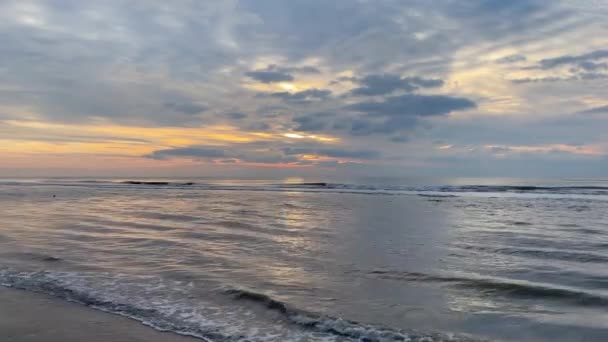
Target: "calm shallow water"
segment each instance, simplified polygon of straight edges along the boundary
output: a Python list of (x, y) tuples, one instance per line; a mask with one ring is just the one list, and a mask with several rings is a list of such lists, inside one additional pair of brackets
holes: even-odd
[(206, 182), (185, 180), (151, 184), (126, 184), (119, 181), (64, 180), (0, 181), (0, 284), (47, 293), (134, 318), (154, 327), (197, 336), (213, 341), (405, 341), (477, 340), (596, 341), (608, 340), (608, 184), (604, 181), (576, 182), (489, 184), (472, 186), (453, 182), (449, 185), (411, 185), (388, 181), (364, 184), (274, 184), (267, 182)]

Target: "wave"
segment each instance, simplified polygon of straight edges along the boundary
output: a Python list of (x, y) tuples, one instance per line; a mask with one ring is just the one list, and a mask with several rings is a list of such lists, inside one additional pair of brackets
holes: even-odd
[(427, 194), (421, 193), (417, 195), (421, 197), (438, 198), (449, 198), (458, 197), (458, 196), (450, 194)]
[(506, 185), (464, 185), (462, 186), (442, 186), (441, 189), (453, 191), (461, 191), (484, 192), (524, 192), (547, 191), (552, 191), (556, 192), (574, 190), (591, 190), (608, 191), (608, 186), (528, 186)]
[(608, 304), (608, 296), (606, 295), (585, 290), (542, 283), (511, 279), (450, 275), (431, 275), (423, 273), (411, 272), (397, 272), (376, 270), (367, 273), (367, 275), (382, 279), (423, 282), (433, 282), (449, 284), (455, 287), (465, 288), (477, 290), (479, 294), (493, 296), (497, 295), (544, 300), (555, 300), (566, 301), (583, 306), (589, 306), (606, 307)]
[(293, 183), (277, 184), (277, 186), (288, 188), (310, 187), (327, 188), (337, 185), (338, 184), (334, 184), (323, 182), (305, 182), (303, 183)]
[[(130, 287), (120, 285), (125, 275), (91, 274), (43, 271), (35, 272), (21, 272), (0, 270), (0, 285), (13, 288), (47, 294), (65, 300), (78, 303), (92, 308), (134, 319), (155, 329), (194, 337), (210, 342), (246, 342), (301, 341), (354, 342), (358, 341), (377, 342), (413, 341), (438, 342), (444, 341), (457, 342), (482, 341), (469, 336), (439, 333), (431, 333), (392, 329), (316, 314), (293, 308), (288, 304), (261, 293), (240, 289), (224, 289), (222, 293), (232, 299), (237, 309), (227, 306), (213, 308), (213, 303), (194, 301), (190, 288), (177, 283), (163, 284), (156, 282), (150, 277), (138, 280), (137, 284)], [(278, 313), (283, 321), (273, 318), (272, 324), (266, 321), (257, 321), (262, 315), (243, 314), (250, 303), (270, 312)], [(203, 311), (215, 312), (215, 316), (206, 316)], [(176, 292), (181, 293), (181, 297), (175, 298), (170, 296)], [(266, 329), (281, 329), (273, 331), (263, 331)]]
[[(490, 196), (535, 196), (552, 198), (577, 199), (601, 199), (608, 200), (608, 186), (594, 185), (566, 186), (495, 185), (430, 185), (422, 186), (400, 185), (382, 185), (318, 182), (288, 183), (211, 183), (189, 181), (169, 180), (72, 180), (48, 180), (46, 181), (8, 181), (0, 182), (0, 185), (19, 186), (74, 186), (104, 188), (157, 189), (175, 188), (196, 190), (245, 191), (293, 191), (323, 193), (341, 193), (387, 195), (416, 195), (430, 197), (455, 197), (475, 195)], [(584, 205), (578, 205), (570, 209), (579, 211), (586, 210)]]
[(174, 183), (166, 181), (123, 181), (122, 184), (139, 185), (153, 185), (160, 186), (158, 185), (165, 186), (171, 185), (180, 186), (188, 186), (196, 184), (194, 182)]
[(282, 314), (292, 323), (317, 332), (326, 333), (350, 339), (356, 341), (428, 341), (450, 341), (454, 342), (461, 341), (478, 341), (469, 336), (459, 336), (451, 334), (449, 335), (437, 333), (428, 333), (398, 330), (363, 324), (358, 322), (316, 314), (293, 308), (287, 304), (271, 297), (265, 294), (243, 289), (229, 289), (224, 292), (231, 296), (236, 300), (244, 300), (253, 302), (259, 304), (268, 309), (276, 311)]
[[(457, 247), (467, 250), (473, 250), (487, 253), (508, 255), (530, 257), (540, 259), (560, 260), (567, 261), (585, 263), (608, 263), (608, 256), (591, 252), (582, 252), (558, 250), (531, 248), (526, 248), (520, 247), (516, 248), (512, 247), (494, 247), (462, 244)], [(593, 230), (594, 234), (604, 234), (601, 231)], [(581, 232), (589, 235), (589, 230), (587, 229)]]

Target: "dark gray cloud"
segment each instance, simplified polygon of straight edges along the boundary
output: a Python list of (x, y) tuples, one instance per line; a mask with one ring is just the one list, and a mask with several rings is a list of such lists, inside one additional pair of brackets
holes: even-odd
[(540, 60), (536, 65), (524, 68), (526, 70), (534, 70), (536, 69), (549, 70), (564, 66), (570, 66), (569, 70), (570, 76), (551, 76), (529, 77), (514, 79), (511, 81), (514, 83), (552, 83), (556, 82), (583, 81), (596, 80), (608, 78), (608, 73), (603, 71), (608, 70), (608, 63), (599, 61), (604, 59), (608, 59), (608, 50), (597, 50), (582, 54), (574, 55), (566, 55), (550, 58)]
[(476, 103), (469, 99), (442, 95), (429, 95), (407, 94), (405, 95), (388, 97), (382, 101), (366, 101), (347, 106), (346, 109), (361, 113), (359, 117), (339, 124), (339, 129), (346, 129), (352, 136), (367, 136), (376, 134), (392, 136), (388, 139), (394, 142), (398, 141), (403, 142), (409, 139), (405, 133), (420, 125), (424, 117), (443, 116), (455, 111), (471, 109), (476, 108)]
[(608, 105), (604, 106), (602, 106), (593, 108), (579, 112), (581, 114), (608, 114)]
[(433, 95), (407, 94), (405, 95), (388, 97), (383, 100), (375, 101), (365, 101), (346, 106), (334, 112), (316, 112), (295, 116), (291, 121), (296, 124), (293, 130), (309, 132), (345, 132), (352, 136), (359, 137), (374, 135), (387, 135), (392, 142), (405, 142), (409, 138), (405, 133), (417, 127), (425, 117), (444, 116), (455, 111), (471, 109), (476, 107), (476, 103), (469, 99), (444, 95)]
[(263, 83), (267, 83), (286, 82), (295, 80), (293, 74), (297, 73), (306, 74), (317, 74), (321, 72), (316, 68), (311, 66), (297, 67), (285, 67), (279, 66), (272, 64), (263, 69), (258, 69), (246, 72), (246, 76)]
[(249, 124), (246, 128), (246, 129), (254, 131), (263, 131), (261, 132), (269, 131), (271, 130), (271, 126), (269, 123), (261, 121), (260, 121)]
[(476, 103), (469, 99), (460, 97), (455, 97), (443, 95), (429, 95), (407, 94), (405, 95), (389, 97), (382, 101), (367, 101), (347, 106), (346, 109), (365, 113), (371, 116), (389, 117), (408, 116), (419, 116), (417, 117), (444, 115), (454, 111), (476, 108)]
[(232, 113), (227, 113), (225, 116), (233, 120), (241, 120), (247, 118), (247, 114), (239, 112), (230, 112)]
[(261, 93), (257, 96), (262, 97), (269, 97), (278, 98), (290, 102), (305, 103), (311, 101), (328, 99), (332, 93), (330, 90), (322, 89), (309, 89), (307, 90), (292, 93), (288, 92)]
[(314, 118), (305, 116), (301, 116), (293, 119), (294, 122), (298, 124), (295, 128), (296, 131), (313, 132), (317, 132), (325, 130), (327, 123), (322, 120), (318, 120)]
[(583, 64), (588, 62), (606, 58), (608, 58), (608, 50), (596, 50), (591, 52), (583, 54), (577, 55), (566, 55), (558, 57), (539, 60), (539, 66), (543, 69), (549, 69), (568, 64)]
[(320, 112), (315, 113), (311, 113), (295, 117), (293, 120), (297, 125), (294, 129), (298, 131), (315, 132), (324, 131), (329, 124), (328, 119), (335, 117), (335, 113)]
[(358, 96), (367, 96), (384, 95), (399, 91), (411, 92), (420, 88), (439, 87), (443, 85), (443, 81), (438, 79), (428, 79), (417, 77), (407, 77), (403, 78), (399, 75), (385, 74), (380, 74), (376, 75), (368, 75), (355, 81), (362, 86), (352, 90), (351, 94)]
[[(361, 118), (353, 120), (350, 124), (350, 134), (356, 136), (366, 136), (375, 134), (390, 135), (397, 133), (411, 130), (420, 124), (420, 121), (418, 117), (410, 116), (403, 116), (399, 117), (391, 117), (379, 120), (377, 119)], [(390, 140), (393, 140), (396, 137), (391, 137)], [(402, 140), (405, 136), (400, 135)]]
[(311, 66), (305, 66), (301, 67), (283, 67), (279, 69), (286, 71), (287, 72), (303, 74), (320, 74), (321, 72), (318, 68)]
[(257, 70), (251, 71), (246, 73), (247, 76), (257, 81), (264, 83), (273, 83), (280, 82), (293, 81), (294, 77), (290, 74), (285, 72), (273, 70)]
[(205, 111), (209, 108), (200, 104), (181, 102), (182, 103), (172, 102), (168, 102), (164, 104), (165, 107), (178, 112), (190, 115), (194, 115)]

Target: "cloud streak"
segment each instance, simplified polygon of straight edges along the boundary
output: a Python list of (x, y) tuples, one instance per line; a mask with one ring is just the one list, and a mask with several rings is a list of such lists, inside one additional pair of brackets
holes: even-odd
[(245, 75), (249, 77), (254, 80), (264, 83), (288, 82), (296, 80), (293, 74), (318, 74), (321, 72), (316, 68), (311, 66), (297, 67), (283, 67), (276, 65), (272, 64), (262, 69), (258, 69), (246, 72)]
[(542, 69), (550, 69), (569, 64), (585, 65), (590, 66), (590, 62), (602, 59), (608, 59), (608, 49), (604, 50), (597, 50), (583, 54), (577, 55), (565, 55), (557, 57), (545, 59), (540, 60), (539, 65)]
[(367, 149), (363, 150), (306, 146), (308, 147), (279, 147), (266, 143), (255, 143), (238, 146), (222, 147), (192, 146), (157, 150), (143, 157), (158, 160), (168, 160), (178, 158), (185, 158), (213, 162), (243, 163), (276, 164), (313, 165), (322, 162), (333, 161), (339, 163), (343, 160), (353, 161), (351, 160), (366, 161), (376, 160), (381, 157), (381, 153), (377, 151)]
[(441, 87), (444, 82), (438, 79), (428, 79), (417, 77), (407, 77), (403, 78), (398, 75), (384, 74), (378, 75), (368, 75), (355, 81), (362, 86), (352, 90), (350, 94), (357, 96), (368, 96), (385, 95), (390, 94), (396, 91), (412, 92), (421, 88), (428, 88)]

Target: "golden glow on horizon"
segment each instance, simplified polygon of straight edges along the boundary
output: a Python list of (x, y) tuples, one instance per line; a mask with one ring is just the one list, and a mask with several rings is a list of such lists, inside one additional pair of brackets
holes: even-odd
[[(150, 127), (124, 126), (100, 122), (96, 124), (65, 124), (31, 121), (8, 120), (3, 122), (10, 128), (10, 134), (0, 140), (0, 152), (3, 156), (12, 155), (15, 163), (20, 165), (34, 163), (41, 156), (52, 156), (56, 159), (60, 157), (67, 162), (80, 159), (73, 156), (88, 156), (86, 160), (96, 157), (101, 158), (111, 158), (121, 165), (128, 164), (126, 160), (139, 160), (146, 159), (141, 157), (163, 149), (197, 146), (214, 147), (218, 148), (261, 141), (288, 142), (292, 139), (304, 139), (313, 140), (323, 143), (336, 143), (338, 138), (328, 136), (302, 135), (295, 133), (275, 133), (242, 131), (235, 127), (219, 125), (204, 127)], [(254, 163), (241, 161), (236, 158), (234, 164), (254, 166), (291, 167), (309, 167), (295, 163)], [(185, 157), (168, 160), (147, 161), (144, 165), (164, 164), (173, 165), (192, 163), (192, 158)], [(28, 157), (24, 159), (14, 157), (19, 155)], [(269, 152), (265, 150), (256, 152)]]
[[(5, 121), (16, 130), (14, 139), (4, 138), (0, 147), (1, 152), (46, 153), (73, 153), (114, 154), (134, 156), (147, 154), (159, 149), (191, 146), (196, 145), (222, 146), (237, 143), (247, 143), (263, 139), (277, 139), (272, 134), (257, 132), (245, 132), (229, 126), (215, 126), (198, 128), (176, 127), (143, 127), (111, 125), (76, 125), (49, 123), (34, 121)], [(73, 137), (71, 141), (65, 141), (66, 137)], [(26, 140), (20, 136), (32, 136)]]

